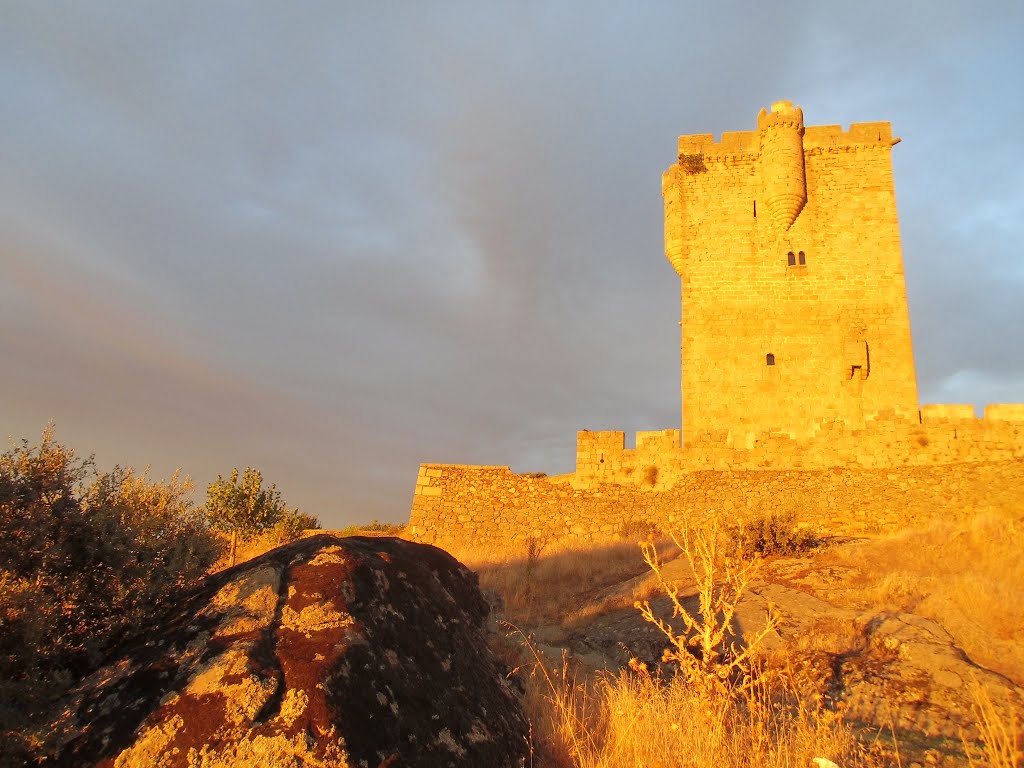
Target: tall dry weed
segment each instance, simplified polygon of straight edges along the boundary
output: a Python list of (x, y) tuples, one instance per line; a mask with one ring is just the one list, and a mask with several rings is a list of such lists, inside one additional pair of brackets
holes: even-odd
[(980, 744), (972, 743), (962, 736), (965, 751), (971, 768), (1020, 768), (1024, 763), (1024, 734), (1021, 730), (1020, 714), (1011, 706), (997, 706), (985, 688), (974, 681), (971, 686), (972, 708), (980, 737)]
[(675, 663), (693, 687), (706, 689), (708, 696), (728, 696), (736, 686), (742, 688), (752, 684), (751, 663), (765, 637), (775, 631), (780, 621), (778, 615), (769, 607), (764, 627), (753, 635), (742, 639), (736, 637), (733, 620), (738, 604), (758, 569), (759, 561), (730, 558), (721, 554), (722, 535), (716, 520), (702, 528), (691, 529), (687, 526), (672, 534), (672, 540), (684, 553), (698, 590), (699, 606), (696, 613), (690, 612), (681, 602), (679, 585), (665, 579), (657, 549), (653, 543), (641, 544), (644, 561), (657, 577), (662, 590), (673, 604), (670, 620), (656, 615), (648, 601), (638, 602), (636, 606), (645, 620), (657, 627), (669, 643), (662, 660)]
[(788, 671), (769, 671), (755, 655), (759, 644), (777, 621), (769, 614), (764, 631), (739, 643), (730, 631), (732, 615), (757, 566), (722, 559), (717, 528), (684, 531), (674, 539), (688, 560), (700, 594), (700, 609), (691, 615), (678, 598), (677, 588), (662, 577), (656, 548), (644, 546), (644, 557), (673, 604), (673, 616), (666, 620), (654, 615), (648, 603), (639, 606), (644, 616), (662, 631), (669, 645), (665, 658), (678, 664), (678, 673), (664, 678), (634, 658), (629, 668), (588, 681), (575, 678), (566, 660), (551, 667), (520, 630), (515, 630), (534, 655), (533, 673), (527, 688), (527, 705), (538, 736), (539, 764), (577, 768), (675, 768), (763, 766), (770, 768), (810, 765), (815, 757), (851, 768), (884, 765), (884, 758), (863, 748), (840, 716), (800, 682), (800, 677)]

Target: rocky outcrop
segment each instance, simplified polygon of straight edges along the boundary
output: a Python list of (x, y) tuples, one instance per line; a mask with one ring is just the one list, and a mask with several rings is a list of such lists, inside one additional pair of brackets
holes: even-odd
[(77, 688), (54, 727), (45, 765), (134, 767), (305, 766), (518, 766), (528, 751), (528, 724), (487, 646), (483, 629), (489, 608), (480, 595), (475, 576), (442, 550), (393, 538), (341, 538), (319, 535), (290, 544), (213, 577), (144, 642), (128, 650), (122, 659), (94, 673)]

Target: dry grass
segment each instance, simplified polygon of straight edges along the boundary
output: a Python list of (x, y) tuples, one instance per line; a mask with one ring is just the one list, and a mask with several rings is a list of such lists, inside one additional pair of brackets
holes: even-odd
[(971, 687), (972, 707), (981, 737), (981, 745), (975, 745), (964, 739), (963, 743), (971, 768), (1018, 768), (1024, 764), (1024, 734), (1021, 730), (1020, 716), (1016, 711), (1005, 706), (997, 706), (986, 690), (975, 682)]
[[(624, 540), (602, 544), (547, 543), (530, 538), (520, 548), (509, 551), (499, 551), (492, 548), (455, 548), (451, 554), (479, 574), (481, 588), (498, 593), (504, 602), (504, 615), (507, 620), (521, 626), (557, 625), (572, 626), (584, 616), (591, 619), (601, 611), (632, 605), (634, 601), (649, 596), (647, 590), (603, 600), (601, 593), (647, 572), (637, 541)], [(669, 559), (679, 554), (669, 546), (665, 548), (665, 557)]]
[[(865, 626), (858, 620), (824, 616), (777, 657), (771, 672), (755, 657), (745, 686), (731, 686), (729, 696), (715, 695), (683, 674), (661, 678), (634, 660), (633, 668), (589, 678), (564, 659), (556, 665), (536, 651), (526, 686), (526, 708), (533, 724), (537, 768), (616, 768), (620, 766), (811, 766), (813, 758), (825, 758), (845, 768), (901, 765), (898, 753), (886, 752), (878, 741), (867, 747), (820, 694), (828, 659), (866, 645)], [(976, 662), (1024, 683), (1024, 621), (1018, 609), (1024, 602), (1024, 525), (1013, 518), (985, 514), (957, 523), (938, 523), (882, 538), (842, 545), (820, 553), (821, 577), (832, 601), (872, 611), (912, 611), (940, 622)], [(592, 548), (526, 544), (517, 552), (501, 554), (484, 550), (454, 553), (480, 574), (482, 587), (498, 592), (505, 600), (505, 616), (527, 629), (556, 625), (570, 630), (603, 613), (662, 593), (665, 588), (644, 566), (636, 543), (626, 541)], [(963, 746), (971, 766), (1022, 768), (1019, 713), (978, 699), (974, 709), (982, 740)], [(829, 581), (828, 572), (839, 573), (838, 581)]]
[(849, 598), (864, 607), (882, 611), (910, 611), (939, 622), (974, 661), (1013, 680), (1018, 685), (1024, 685), (1024, 616), (1021, 612), (1024, 595), (1024, 520), (983, 512), (961, 522), (936, 521), (924, 527), (907, 530), (888, 537), (837, 549), (829, 554), (834, 563), (844, 563), (860, 572)]
[(635, 659), (616, 675), (604, 675), (591, 682), (577, 682), (565, 657), (560, 667), (550, 668), (522, 630), (512, 628), (532, 654), (534, 662), (527, 698), (527, 711), (534, 723), (539, 765), (585, 768), (623, 768), (637, 766), (811, 766), (812, 760), (837, 761), (846, 766), (879, 766), (883, 758), (866, 753), (838, 713), (831, 711), (791, 669), (771, 671), (759, 659), (759, 644), (774, 625), (770, 614), (766, 631), (737, 643), (731, 634), (731, 616), (758, 566), (720, 556), (720, 532), (716, 526), (694, 531), (685, 529), (673, 540), (685, 555), (699, 592), (699, 608), (691, 613), (678, 599), (678, 587), (663, 578), (657, 551), (651, 543), (643, 546), (644, 559), (673, 605), (672, 618), (679, 621), (680, 631), (652, 611), (650, 604), (639, 605), (643, 617), (663, 633), (671, 645), (664, 658), (677, 664), (680, 672), (669, 679), (650, 674), (647, 665)]
[(880, 751), (864, 749), (838, 714), (805, 700), (780, 677), (750, 689), (737, 699), (710, 699), (680, 676), (662, 680), (640, 668), (598, 678), (590, 684), (553, 671), (532, 680), (528, 687), (527, 708), (534, 725), (537, 744), (537, 765), (561, 768), (631, 768), (638, 766), (673, 768), (713, 766), (727, 768), (810, 766), (814, 757), (829, 759), (846, 768), (877, 766), (892, 764)]
[[(279, 533), (273, 530), (269, 530), (248, 539), (238, 541), (236, 547), (236, 563), (242, 563), (264, 554), (287, 542)], [(231, 566), (229, 551), (230, 535), (220, 532), (212, 531), (213, 535), (217, 536), (223, 543), (223, 555), (210, 567), (210, 573), (215, 573), (223, 570)]]

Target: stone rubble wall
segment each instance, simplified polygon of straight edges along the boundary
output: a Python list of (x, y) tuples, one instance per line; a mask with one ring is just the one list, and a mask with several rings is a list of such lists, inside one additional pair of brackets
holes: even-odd
[[(579, 431), (574, 486), (608, 482), (668, 487), (690, 473), (703, 470), (818, 469), (837, 467), (877, 468), (996, 461), (1024, 458), (1024, 405), (1000, 404), (986, 406), (983, 419), (975, 418), (972, 405), (925, 405), (916, 420), (899, 418), (893, 413), (865, 423), (864, 428), (852, 428), (839, 421), (818, 423), (816, 436), (809, 439), (795, 439), (787, 432), (731, 432), (727, 430), (701, 432), (681, 447), (679, 430), (636, 433), (636, 448), (626, 448), (624, 431)], [(652, 471), (657, 477), (657, 483), (650, 483)]]
[(474, 544), (498, 547), (520, 547), (529, 539), (589, 542), (611, 539), (652, 524), (663, 527), (716, 515), (728, 521), (745, 520), (772, 513), (794, 512), (801, 525), (829, 535), (850, 535), (891, 531), (935, 518), (957, 519), (979, 513), (1020, 513), (1020, 488), (1024, 486), (1024, 459), (998, 461), (860, 468), (853, 467), (795, 470), (709, 469), (682, 474), (669, 486), (601, 482), (573, 486), (574, 475), (553, 478), (515, 474), (507, 467), (431, 464), (421, 464), (407, 534), (412, 539), (442, 546)]

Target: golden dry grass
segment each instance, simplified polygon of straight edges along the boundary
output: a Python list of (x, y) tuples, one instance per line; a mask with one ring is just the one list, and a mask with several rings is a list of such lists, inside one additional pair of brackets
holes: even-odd
[(799, 692), (781, 677), (747, 691), (739, 698), (710, 698), (681, 677), (661, 679), (641, 669), (632, 669), (598, 677), (594, 682), (580, 682), (555, 670), (530, 680), (526, 705), (534, 723), (537, 746), (536, 765), (557, 768), (632, 768), (639, 766), (678, 768), (713, 766), (725, 768), (812, 766), (813, 757), (831, 760), (846, 768), (864, 768), (895, 764), (878, 746), (865, 747), (836, 713), (799, 698)]
[[(644, 559), (673, 603), (673, 617), (681, 620), (684, 630), (681, 635), (647, 604), (641, 605), (643, 617), (662, 632), (672, 647), (664, 656), (679, 664), (679, 673), (667, 678), (651, 674), (646, 665), (632, 658), (629, 668), (578, 683), (566, 658), (552, 669), (521, 629), (512, 628), (533, 655), (532, 674), (527, 689), (527, 709), (536, 730), (537, 764), (578, 768), (623, 768), (635, 766), (784, 766), (811, 765), (813, 760), (836, 761), (845, 766), (880, 766), (883, 756), (866, 751), (848, 726), (791, 669), (771, 670), (759, 660), (759, 645), (765, 634), (748, 637), (741, 648), (729, 639), (730, 618), (757, 566), (721, 557), (718, 526), (695, 531), (684, 530), (674, 541), (684, 554), (700, 593), (700, 608), (692, 613), (677, 599), (677, 587), (662, 577), (661, 564), (652, 545), (643, 546)], [(696, 645), (701, 652), (695, 657), (689, 649)]]
[[(526, 682), (526, 707), (534, 725), (535, 766), (559, 768), (617, 768), (621, 766), (810, 766), (813, 758), (825, 758), (845, 768), (902, 765), (898, 752), (886, 751), (878, 739), (866, 746), (836, 712), (823, 706), (814, 664), (800, 662), (855, 650), (866, 642), (864, 626), (855, 620), (825, 616), (779, 658), (784, 666), (757, 678), (756, 685), (724, 698), (711, 696), (682, 675), (661, 678), (640, 667), (588, 677), (565, 661), (552, 667), (549, 659), (535, 655), (532, 674)], [(977, 662), (1020, 682), (1024, 675), (1024, 623), (1019, 608), (1024, 602), (1024, 525), (1013, 518), (983, 514), (958, 523), (938, 522), (890, 536), (835, 546), (823, 555), (823, 563), (841, 574), (841, 589), (831, 596), (838, 602), (878, 611), (913, 611), (942, 623)], [(573, 628), (606, 610), (622, 608), (633, 599), (644, 600), (658, 581), (642, 577), (647, 570), (633, 541), (590, 548), (563, 546), (504, 553), (483, 550), (455, 553), (480, 574), (481, 584), (504, 597), (506, 617), (529, 628), (553, 624)], [(1022, 768), (1020, 720), (984, 701), (974, 704), (983, 742), (964, 746), (971, 767)]]
[[(597, 611), (632, 605), (633, 601), (650, 595), (647, 591), (608, 600), (603, 597), (604, 592), (647, 572), (637, 541), (621, 540), (599, 544), (525, 542), (518, 548), (505, 551), (490, 547), (474, 547), (453, 548), (450, 552), (479, 575), (481, 589), (494, 591), (503, 598), (505, 618), (513, 623), (529, 627), (550, 624), (571, 627), (583, 617), (593, 617)], [(679, 551), (663, 546), (667, 558), (677, 556)]]
[(838, 548), (828, 554), (833, 563), (844, 564), (860, 575), (846, 584), (847, 599), (864, 608), (889, 611), (911, 611), (940, 623), (972, 660), (1013, 680), (1018, 685), (1024, 685), (1024, 556), (1024, 519), (983, 512), (960, 522), (937, 521), (890, 536)]
[(975, 682), (971, 687), (972, 707), (981, 736), (981, 746), (964, 740), (964, 748), (971, 768), (1018, 768), (1024, 764), (1024, 734), (1021, 729), (1021, 715), (1010, 708), (1008, 716), (1007, 709), (996, 704), (986, 690)]

